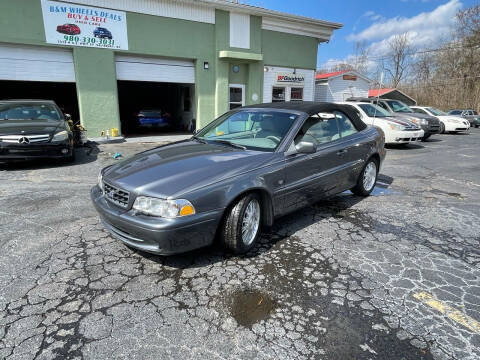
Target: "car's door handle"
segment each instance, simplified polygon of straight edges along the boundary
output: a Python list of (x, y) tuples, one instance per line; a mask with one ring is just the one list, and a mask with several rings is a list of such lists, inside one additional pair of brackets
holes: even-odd
[(348, 150), (346, 149), (342, 149), (344, 150), (340, 150), (335, 154), (339, 155), (342, 155), (348, 152)]

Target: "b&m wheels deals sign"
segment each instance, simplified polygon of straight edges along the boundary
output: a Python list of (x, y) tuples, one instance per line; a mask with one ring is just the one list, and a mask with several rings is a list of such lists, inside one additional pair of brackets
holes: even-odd
[(42, 3), (42, 8), (46, 38), (46, 42), (51, 44), (77, 46), (116, 49), (128, 50), (128, 41), (126, 17), (126, 13), (124, 12), (75, 4), (44, 0)]

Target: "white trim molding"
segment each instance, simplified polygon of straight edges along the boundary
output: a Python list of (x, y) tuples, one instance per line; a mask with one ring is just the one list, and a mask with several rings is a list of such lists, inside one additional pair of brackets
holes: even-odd
[(335, 29), (331, 27), (326, 26), (307, 23), (300, 23), (295, 20), (288, 20), (280, 19), (272, 17), (262, 17), (262, 29), (305, 36), (312, 37), (317, 39), (321, 42), (329, 41)]

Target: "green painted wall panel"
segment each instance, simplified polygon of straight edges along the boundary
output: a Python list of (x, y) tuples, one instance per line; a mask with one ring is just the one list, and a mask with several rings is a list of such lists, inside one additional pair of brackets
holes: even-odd
[(0, 0), (0, 42), (18, 42), (26, 44), (45, 44), (45, 38), (43, 20), (40, 0)]
[(308, 69), (316, 69), (318, 45), (317, 39), (309, 37), (266, 30), (262, 30), (262, 41), (264, 57), (264, 62), (266, 65), (270, 65)]
[(115, 70), (114, 55), (113, 51), (102, 49), (85, 48), (77, 47), (74, 50), (74, 58), (77, 88), (77, 94), (82, 125), (88, 130), (88, 137), (99, 137), (102, 130), (106, 130), (114, 127), (120, 129), (117, 84)]
[[(232, 61), (229, 65), (229, 83), (232, 84), (246, 84), (248, 79), (248, 64), (240, 64), (233, 62)], [(237, 73), (233, 72), (233, 68), (235, 64), (239, 66), (239, 72)]]

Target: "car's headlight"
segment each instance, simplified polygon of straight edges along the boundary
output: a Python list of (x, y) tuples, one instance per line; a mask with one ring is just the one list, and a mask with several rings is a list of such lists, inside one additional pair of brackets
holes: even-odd
[(68, 139), (68, 133), (65, 129), (64, 131), (61, 131), (53, 135), (52, 141), (63, 141)]
[(133, 209), (137, 211), (148, 215), (161, 217), (166, 218), (174, 218), (188, 216), (195, 214), (195, 209), (191, 203), (187, 200), (180, 199), (178, 200), (167, 200), (161, 199), (142, 196), (137, 197), (133, 206)]
[(101, 170), (98, 176), (97, 183), (102, 192), (104, 192), (103, 176), (103, 172)]
[(417, 118), (413, 118), (412, 116), (411, 121), (412, 121), (417, 124), (422, 125), (428, 125), (428, 121), (425, 119)]
[(391, 129), (394, 130), (401, 131), (405, 130), (405, 127), (402, 125), (391, 122), (388, 123)]

